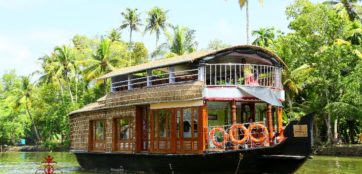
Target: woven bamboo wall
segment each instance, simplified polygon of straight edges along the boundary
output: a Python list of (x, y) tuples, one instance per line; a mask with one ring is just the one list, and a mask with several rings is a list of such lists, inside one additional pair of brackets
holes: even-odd
[[(75, 114), (70, 117), (71, 125), (71, 150), (76, 151), (88, 151), (89, 124), (91, 120), (95, 120), (104, 119), (106, 120), (106, 147), (105, 151), (109, 152), (112, 151), (112, 139), (113, 135), (112, 124), (114, 118), (118, 118), (123, 116), (134, 117), (135, 119), (135, 107), (120, 107), (118, 108), (108, 109), (100, 111), (91, 111), (79, 113)], [(135, 137), (132, 137), (132, 141), (135, 142)], [(135, 127), (133, 127), (133, 131), (136, 131)], [(132, 124), (135, 125), (135, 123)]]
[(145, 104), (158, 103), (180, 101), (185, 101), (198, 99), (202, 99), (202, 91), (204, 86), (203, 82), (198, 81), (196, 82), (181, 84), (168, 85), (143, 88), (125, 91), (121, 91), (109, 94), (105, 102), (107, 108), (108, 107), (123, 106)]

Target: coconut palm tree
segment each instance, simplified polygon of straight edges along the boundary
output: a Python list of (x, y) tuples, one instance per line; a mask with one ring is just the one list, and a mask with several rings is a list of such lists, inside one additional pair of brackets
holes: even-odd
[(85, 77), (85, 79), (90, 80), (100, 76), (104, 74), (114, 70), (115, 69), (114, 67), (118, 65), (120, 61), (120, 59), (116, 57), (110, 55), (111, 40), (107, 39), (102, 39), (97, 50), (95, 54), (93, 54), (91, 58), (84, 62), (85, 68), (83, 72)]
[[(248, 3), (249, 5), (249, 0), (239, 0), (239, 4), (241, 9), (245, 6), (246, 8), (246, 36), (247, 44), (249, 44), (249, 7)], [(264, 1), (263, 0), (259, 0), (259, 3), (262, 4), (263, 4)]]
[(190, 53), (195, 51), (197, 48), (198, 42), (195, 41), (195, 30), (190, 29), (186, 27), (180, 26), (175, 26), (177, 27), (173, 27), (173, 35), (166, 33), (167, 38), (167, 42), (162, 44), (152, 53), (152, 57), (156, 57), (158, 55), (162, 55), (165, 57), (172, 57), (176, 55), (182, 55), (186, 53)]
[(293, 114), (293, 103), (292, 99), (302, 91), (304, 87), (305, 83), (308, 78), (310, 73), (315, 69), (309, 65), (305, 64), (302, 65), (292, 70), (288, 69), (284, 69), (283, 72), (283, 85), (286, 92), (286, 97), (288, 105), (288, 112), (292, 114)]
[(264, 47), (268, 47), (272, 44), (275, 37), (275, 30), (272, 26), (272, 28), (261, 28), (258, 30), (254, 30), (252, 33), (252, 35), (258, 37), (251, 43), (254, 45), (256, 45)]
[(361, 18), (358, 15), (353, 6), (354, 3), (361, 2), (361, 0), (328, 0), (324, 2), (326, 4), (335, 5), (339, 3), (342, 3), (345, 9), (346, 10), (350, 20), (353, 21), (356, 19), (357, 19), (362, 22)]
[(121, 15), (122, 15), (124, 19), (120, 27), (120, 29), (122, 29), (129, 28), (130, 32), (130, 37), (129, 42), (130, 48), (132, 44), (132, 35), (133, 31), (139, 31), (139, 27), (142, 26), (140, 17), (140, 13), (137, 13), (137, 8), (134, 9), (126, 8), (125, 12), (122, 12)]
[(55, 47), (55, 48), (52, 54), (52, 59), (53, 59), (49, 65), (47, 67), (48, 72), (51, 72), (54, 78), (58, 79), (61, 86), (64, 90), (63, 83), (67, 89), (71, 99), (72, 104), (75, 104), (75, 102), (70, 85), (70, 79), (74, 77), (75, 77), (76, 72), (75, 59), (73, 54), (71, 48), (68, 47), (64, 45), (59, 47), (59, 46)]
[(32, 99), (33, 91), (33, 86), (30, 81), (30, 77), (28, 76), (24, 76), (22, 77), (21, 78), (21, 84), (20, 89), (18, 92), (18, 96), (16, 97), (15, 108), (19, 108), (21, 106), (25, 106), (25, 108), (31, 122), (34, 132), (36, 136), (38, 144), (40, 141), (41, 143), (41, 138), (39, 134), (38, 129), (35, 123), (34, 118), (31, 112), (30, 108)]
[(117, 29), (112, 29), (108, 35), (107, 38), (109, 38), (111, 42), (120, 41), (121, 37), (121, 35)]
[(164, 33), (167, 31), (167, 27), (172, 25), (167, 23), (167, 15), (166, 15), (168, 11), (164, 11), (164, 10), (158, 7), (153, 7), (148, 13), (148, 17), (146, 20), (147, 23), (145, 27), (144, 33), (148, 32), (149, 30), (150, 34), (151, 34), (155, 33), (156, 37), (155, 49), (156, 47), (157, 49), (160, 33), (161, 35), (161, 29)]

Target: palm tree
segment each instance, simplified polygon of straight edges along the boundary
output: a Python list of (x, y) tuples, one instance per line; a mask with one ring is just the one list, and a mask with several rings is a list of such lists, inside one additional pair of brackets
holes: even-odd
[(19, 93), (18, 91), (19, 96), (18, 94), (16, 101), (16, 105), (15, 108), (17, 108), (21, 106), (22, 105), (24, 105), (27, 113), (32, 124), (37, 140), (37, 142), (41, 142), (41, 138), (38, 132), (37, 126), (36, 125), (32, 114), (30, 108), (31, 103), (32, 99), (33, 90), (33, 86), (30, 81), (30, 78), (27, 76), (23, 76), (21, 79), (21, 85)]
[(155, 32), (156, 38), (156, 42), (155, 46), (157, 49), (161, 29), (164, 33), (167, 32), (167, 27), (170, 26), (172, 26), (165, 21), (167, 21), (167, 17), (166, 15), (168, 11), (164, 11), (163, 9), (157, 7), (153, 7), (148, 13), (148, 18), (146, 19), (147, 23), (145, 27), (144, 33), (148, 32), (149, 30), (150, 34), (151, 34)]
[(353, 21), (356, 19), (358, 19), (361, 23), (362, 21), (362, 20), (358, 15), (356, 11), (354, 10), (353, 5), (354, 3), (361, 2), (361, 0), (328, 0), (324, 2), (326, 4), (335, 5), (339, 3), (342, 3), (344, 7), (348, 14), (350, 20)]
[(118, 29), (112, 29), (108, 36), (106, 37), (109, 38), (111, 42), (120, 41), (121, 37), (121, 34), (116, 30)]
[(164, 57), (172, 57), (176, 55), (182, 55), (186, 53), (190, 53), (195, 51), (197, 48), (198, 43), (195, 39), (195, 30), (190, 29), (186, 27), (180, 26), (175, 26), (177, 27), (173, 27), (173, 35), (166, 33), (167, 38), (167, 42), (162, 44), (152, 53), (152, 57), (156, 57), (158, 55), (164, 55)]
[(140, 13), (137, 13), (137, 8), (134, 9), (126, 8), (126, 11), (121, 13), (124, 19), (120, 27), (120, 29), (124, 29), (128, 27), (130, 31), (130, 39), (129, 44), (131, 48), (132, 42), (132, 32), (135, 31), (139, 31), (139, 26), (143, 25), (141, 24)]
[[(249, 44), (249, 5), (248, 7), (249, 1), (247, 0), (239, 0), (239, 3), (241, 10), (245, 5), (246, 9), (246, 36), (247, 44)], [(262, 4), (263, 4), (264, 1), (263, 0), (259, 0), (259, 3)]]
[(85, 68), (83, 72), (84, 72), (85, 79), (90, 80), (100, 76), (104, 74), (114, 70), (115, 69), (114, 67), (118, 65), (120, 61), (120, 59), (111, 55), (110, 52), (111, 41), (108, 39), (102, 39), (97, 50), (95, 54), (93, 54), (91, 58), (87, 60), (88, 61), (84, 63), (86, 67)]
[(252, 44), (264, 47), (268, 47), (272, 44), (275, 37), (275, 30), (272, 26), (272, 28), (261, 28), (258, 30), (254, 30), (252, 33), (252, 35), (257, 37), (253, 42)]
[(58, 79), (61, 86), (64, 90), (63, 83), (64, 82), (70, 96), (72, 104), (76, 104), (70, 87), (70, 78), (75, 77), (76, 71), (75, 61), (74, 56), (70, 48), (66, 46), (60, 46), (62, 47), (57, 46), (57, 48), (56, 46), (52, 55), (53, 61), (52, 59), (51, 64), (49, 64), (47, 68), (49, 73), (50, 71), (53, 76), (53, 78), (54, 78)]
[(295, 70), (285, 69), (283, 72), (283, 85), (286, 92), (286, 97), (289, 108), (288, 107), (288, 112), (293, 115), (293, 103), (292, 99), (302, 91), (306, 82), (305, 82), (308, 78), (310, 73), (315, 69), (309, 65), (305, 64), (304, 64), (300, 66), (294, 69)]

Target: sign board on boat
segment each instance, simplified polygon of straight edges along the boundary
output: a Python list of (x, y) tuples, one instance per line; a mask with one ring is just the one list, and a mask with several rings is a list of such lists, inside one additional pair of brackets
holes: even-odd
[(306, 125), (293, 125), (293, 131), (294, 137), (308, 137), (308, 126)]

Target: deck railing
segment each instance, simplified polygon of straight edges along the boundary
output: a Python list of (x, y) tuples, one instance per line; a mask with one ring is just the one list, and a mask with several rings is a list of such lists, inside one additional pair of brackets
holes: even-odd
[(282, 68), (273, 66), (266, 65), (244, 64), (238, 64), (231, 63), (227, 64), (205, 64), (204, 68), (193, 69), (178, 71), (172, 71), (165, 73), (159, 73), (155, 74), (149, 73), (150, 74), (145, 76), (139, 77), (133, 76), (129, 76), (127, 80), (112, 82), (112, 91), (117, 91), (135, 89), (139, 88), (155, 86), (178, 83), (182, 83), (199, 80), (204, 81), (206, 86), (256, 86), (267, 87), (271, 88), (282, 89), (281, 74), (282, 76)]
[(206, 85), (211, 86), (235, 86), (239, 85), (246, 86), (256, 86), (269, 87), (273, 88), (282, 89), (281, 76), (282, 68), (273, 66), (266, 65), (244, 64), (236, 64), (206, 64), (204, 76), (205, 81)]
[(112, 85), (112, 91), (116, 91), (133, 89), (147, 87), (163, 85), (172, 83), (172, 84), (189, 82), (192, 81), (196, 81), (198, 78), (198, 69), (191, 69), (189, 70), (175, 71), (173, 72), (156, 74), (152, 74), (147, 76), (135, 78), (131, 78), (128, 80), (113, 82)]
[[(214, 126), (209, 126), (208, 131), (208, 139), (207, 137), (208, 142), (207, 146), (209, 151), (226, 151), (240, 149), (246, 149), (262, 147), (270, 146), (270, 141), (268, 131), (263, 122), (254, 122), (252, 123), (246, 123), (230, 125)], [(243, 126), (245, 130), (241, 129), (241, 125)], [(234, 128), (231, 127), (234, 126)]]

